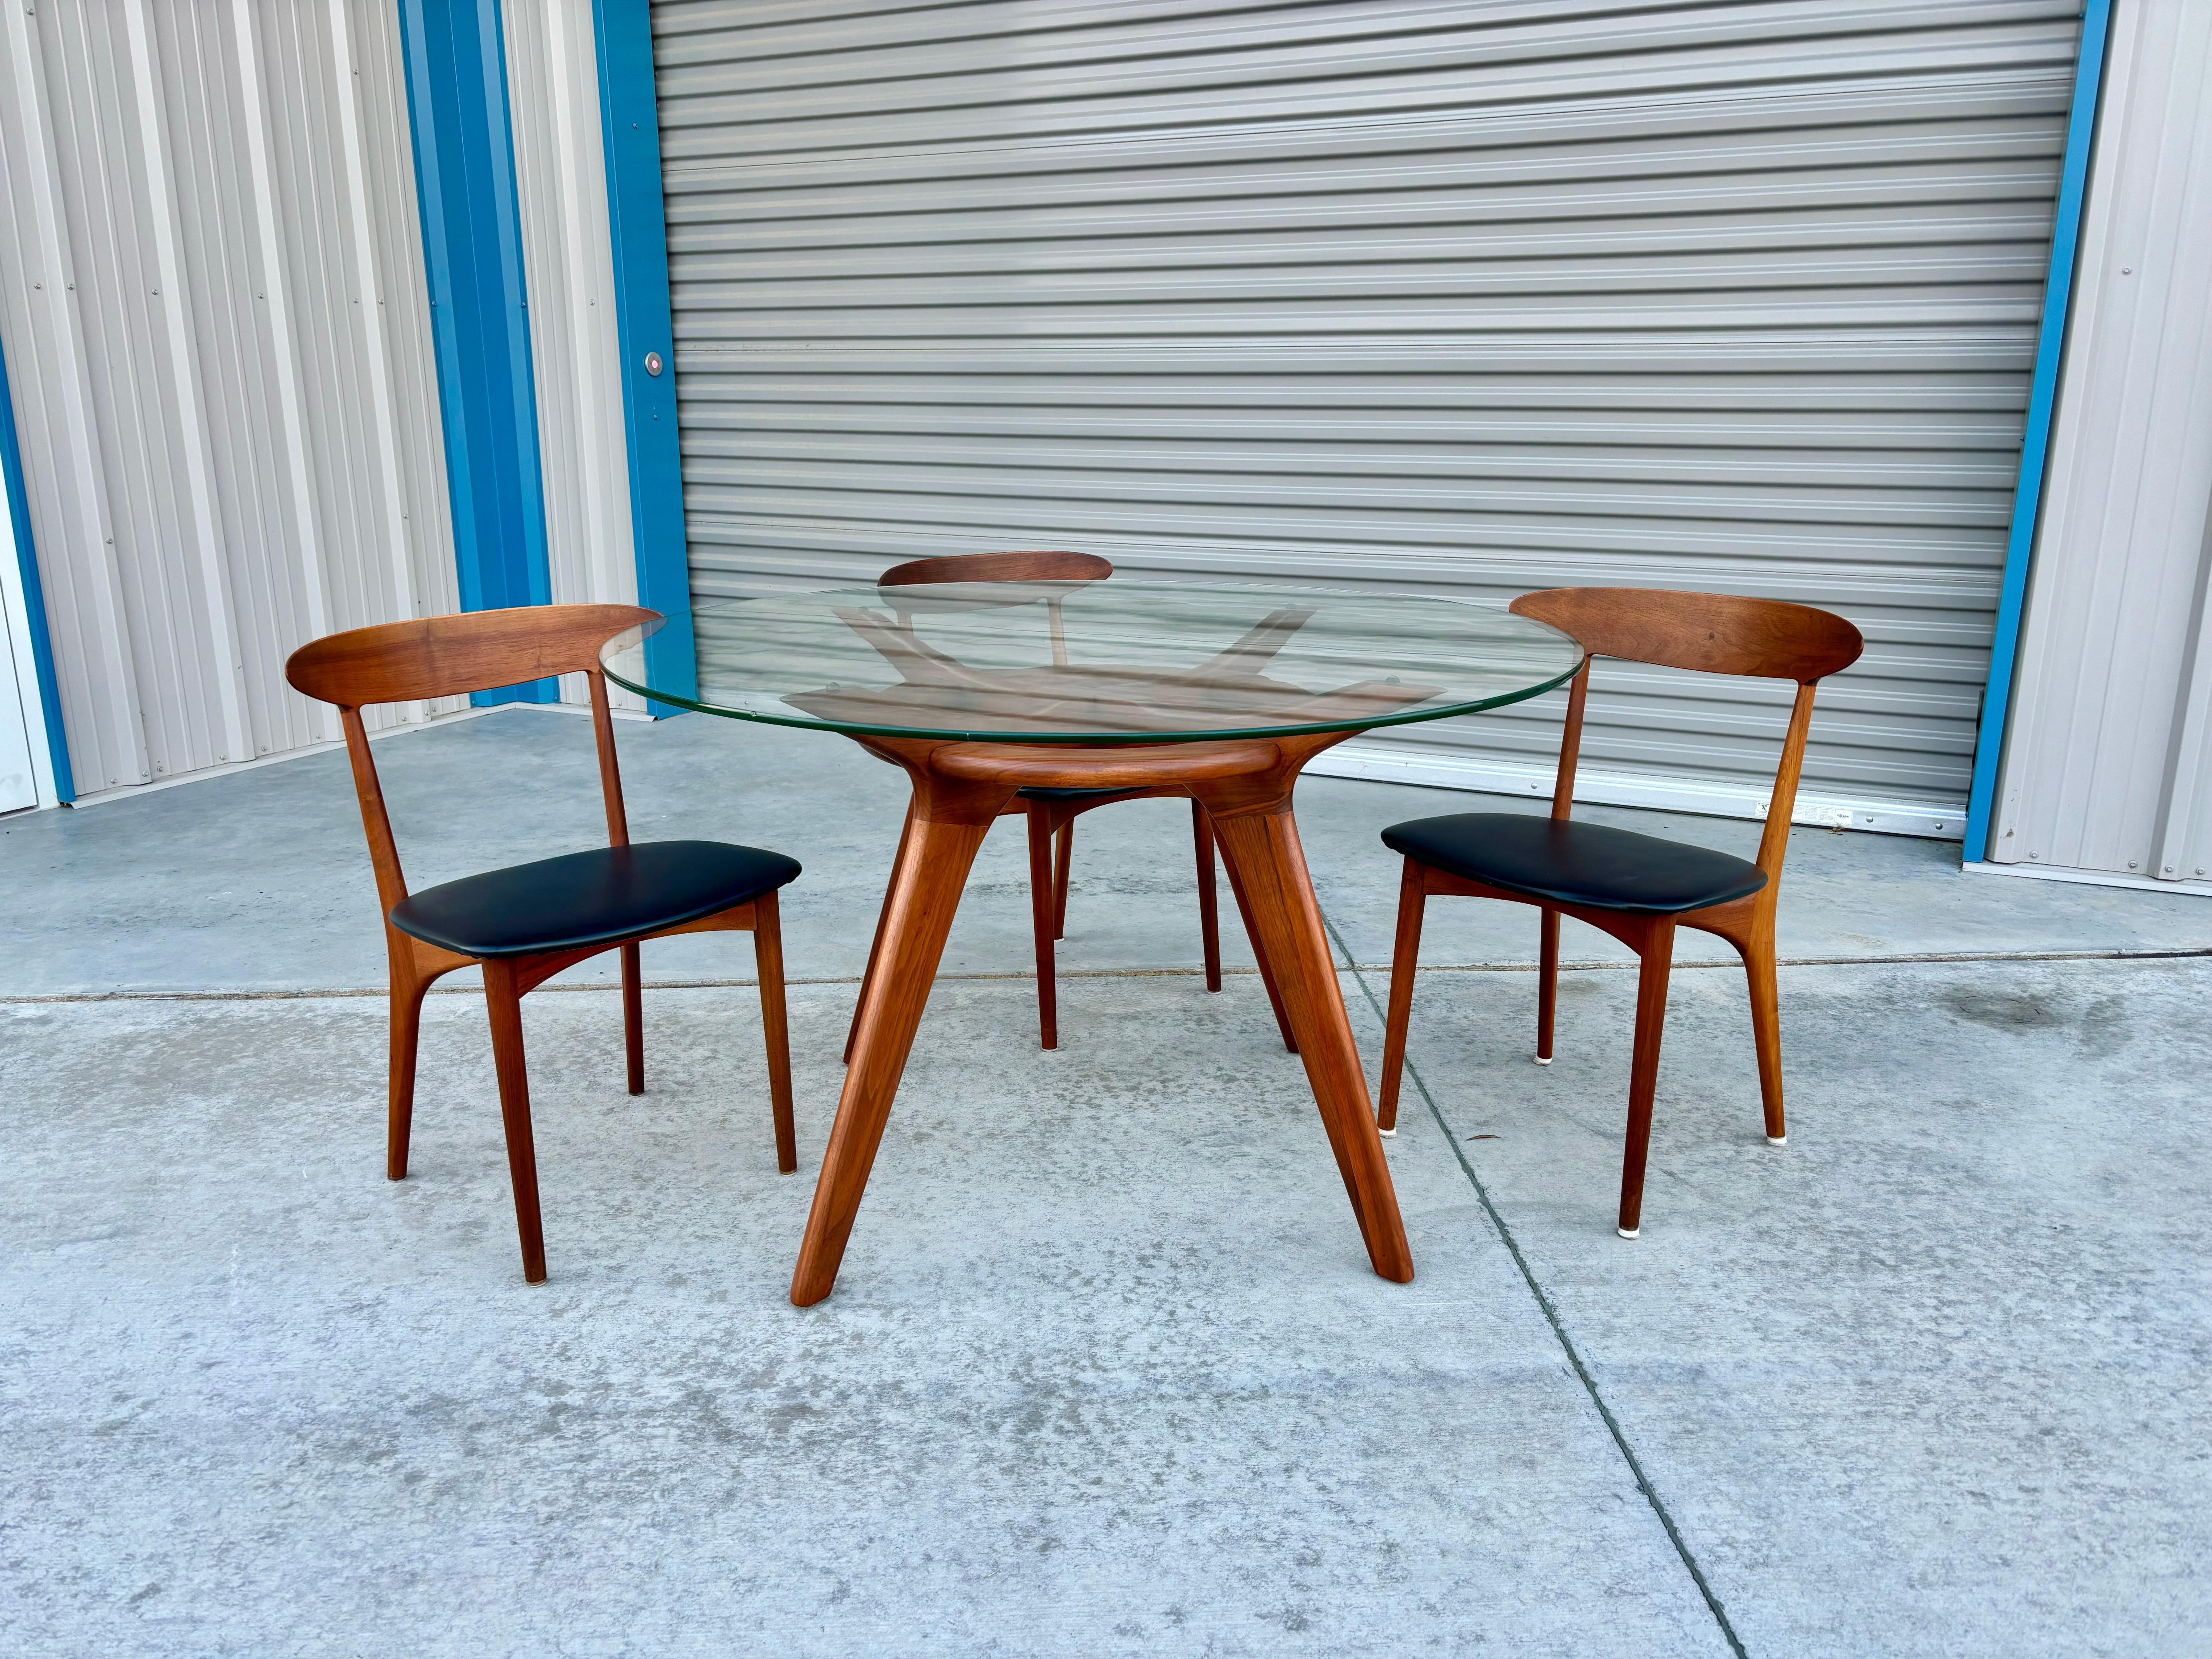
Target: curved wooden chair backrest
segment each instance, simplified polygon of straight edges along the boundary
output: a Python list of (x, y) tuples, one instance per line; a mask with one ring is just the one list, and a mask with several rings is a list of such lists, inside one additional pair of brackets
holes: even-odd
[(878, 586), (889, 586), (978, 581), (1013, 582), (1058, 581), (1086, 582), (1111, 577), (1114, 568), (1109, 561), (1093, 555), (1061, 551), (1017, 551), (953, 556), (915, 560), (896, 566), (877, 578)]
[(360, 709), (372, 704), (441, 698), (573, 672), (587, 676), (611, 846), (629, 843), (609, 704), (599, 653), (607, 641), (631, 629), (661, 620), (660, 613), (641, 607), (615, 605), (571, 605), (514, 608), (434, 617), (373, 626), (324, 636), (301, 647), (286, 660), (286, 679), (303, 694), (338, 706), (385, 915), (408, 895)]
[(1731, 595), (1651, 589), (1589, 587), (1552, 589), (1521, 595), (1509, 609), (1551, 624), (1574, 636), (1592, 654), (1698, 672), (1790, 679), (1807, 684), (1848, 666), (1860, 656), (1864, 641), (1856, 626), (1832, 613), (1801, 605)]
[[(1796, 604), (1737, 596), (1665, 590), (1593, 587), (1551, 589), (1523, 594), (1511, 602), (1510, 610), (1556, 627), (1577, 639), (1591, 659), (1605, 656), (1689, 671), (1793, 680), (1798, 686), (1770, 800), (1757, 861), (1768, 875), (1768, 886), (1753, 901), (1771, 921), (1807, 740), (1815, 682), (1856, 662), (1863, 650), (1863, 637), (1852, 623), (1830, 612)], [(1570, 816), (1589, 677), (1588, 659), (1572, 680), (1552, 816), (1560, 821)]]
[(301, 647), (286, 661), (286, 679), (304, 694), (344, 708), (462, 695), (568, 672), (597, 673), (600, 648), (617, 634), (659, 619), (659, 612), (617, 604), (520, 607), (428, 617), (362, 628), (325, 636)]

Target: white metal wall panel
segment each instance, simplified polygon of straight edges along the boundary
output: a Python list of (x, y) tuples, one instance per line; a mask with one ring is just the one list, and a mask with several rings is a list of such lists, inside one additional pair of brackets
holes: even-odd
[[(1868, 632), (1867, 659), (1824, 691), (1806, 775), (1808, 811), (1956, 836), (1984, 679), (2080, 24), (2075, 0), (1726, 0), (1593, 7), (1568, 0), (1388, 0), (1274, 5), (993, 0), (891, 11), (846, 0), (671, 0), (653, 10), (694, 588), (705, 596), (861, 577), (917, 555), (1054, 544), (1102, 553), (1125, 568), (1271, 575), (1502, 599), (1542, 585), (1619, 582), (1741, 591), (1830, 605)], [(1719, 811), (1760, 808), (1787, 708), (1780, 691), (1613, 665), (1586, 739), (1588, 793)], [(1558, 712), (1546, 706), (1407, 730), (1339, 752), (1340, 766), (1479, 787), (1547, 788)]]
[(2047, 500), (2032, 570), (1990, 858), (2002, 864), (2076, 870), (2212, 888), (2212, 8), (2197, 0), (2124, 0), (2117, 10), (2085, 216), (2074, 316), (2054, 423)]
[[(592, 0), (540, 0), (502, 7), (503, 26), (530, 326), (553, 602), (637, 603), (625, 434)], [(588, 702), (583, 675), (563, 676), (562, 701)], [(611, 685), (614, 706), (643, 712), (646, 701)]]
[[(19, 581), (12, 580), (15, 545), (11, 513), (4, 500), (0, 498), (0, 558), (9, 562), (0, 567), (0, 813), (11, 812), (51, 800), (51, 782), (40, 776), (37, 750), (44, 748), (45, 732), (35, 725), (40, 710), (37, 682), (22, 617), (22, 591)], [(33, 747), (33, 729), (38, 730), (38, 745)]]
[(9, 234), (0, 234), (0, 308), (64, 715), (81, 796), (262, 757), (336, 738), (331, 718), (282, 683), (283, 659), (302, 641), (336, 628), (455, 608), (457, 599), (395, 14), (375, 0), (52, 0), (0, 9), (0, 158)]

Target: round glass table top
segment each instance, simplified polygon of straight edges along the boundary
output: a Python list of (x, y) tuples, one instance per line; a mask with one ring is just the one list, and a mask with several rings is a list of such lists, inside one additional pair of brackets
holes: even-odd
[(844, 587), (749, 600), (709, 600), (696, 605), (696, 691), (654, 684), (644, 641), (660, 624), (627, 632), (605, 646), (601, 660), (610, 679), (661, 702), (720, 714), (856, 734), (973, 741), (1109, 743), (1177, 741), (1359, 730), (1467, 713), (1528, 698), (1566, 682), (1583, 662), (1582, 647), (1559, 629), (1498, 607), (1449, 599), (1302, 591), (1262, 584), (1160, 585), (1117, 575), (1092, 582), (1039, 581)]

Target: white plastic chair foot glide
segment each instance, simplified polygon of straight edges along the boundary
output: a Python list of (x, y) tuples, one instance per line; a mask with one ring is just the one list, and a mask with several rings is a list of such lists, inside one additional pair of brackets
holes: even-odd
[(1539, 1066), (1547, 1066), (1553, 1063), (1551, 1057), (1538, 1056), (1534, 1058), (1534, 1063)]
[(1639, 1237), (1640, 1229), (1635, 1229), (1616, 1228), (1618, 1236), (1624, 1239), (1635, 1240)]
[(1767, 1143), (1772, 1146), (1787, 1146), (1787, 1135), (1779, 1136), (1766, 1136)]
[(1384, 1139), (1393, 1139), (1396, 1138), (1398, 1132), (1395, 1127), (1383, 1129), (1378, 1129), (1378, 1134)]

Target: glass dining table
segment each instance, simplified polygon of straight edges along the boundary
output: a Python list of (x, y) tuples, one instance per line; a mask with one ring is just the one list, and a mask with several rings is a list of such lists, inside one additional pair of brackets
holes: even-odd
[(1109, 790), (1189, 796), (1203, 808), (1249, 914), (1255, 950), (1273, 981), (1375, 1273), (1410, 1282), (1413, 1264), (1291, 805), (1297, 775), (1316, 754), (1361, 732), (1496, 708), (1560, 686), (1581, 666), (1582, 648), (1565, 633), (1497, 607), (1437, 598), (1302, 590), (1266, 582), (1161, 583), (1115, 576), (1107, 580), (842, 587), (747, 600), (705, 600), (694, 608), (696, 687), (656, 684), (641, 629), (610, 641), (601, 658), (608, 678), (664, 705), (842, 734), (907, 771), (914, 793), (854, 1028), (854, 1047), (789, 1293), (803, 1307), (830, 1294), (965, 880), (988, 828), (1022, 788)]

